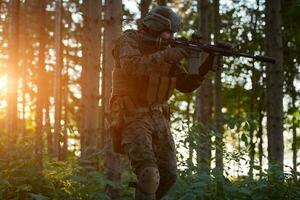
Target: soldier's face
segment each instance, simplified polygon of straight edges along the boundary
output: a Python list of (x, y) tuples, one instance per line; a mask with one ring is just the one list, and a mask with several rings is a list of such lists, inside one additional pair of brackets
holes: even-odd
[(161, 33), (160, 37), (164, 39), (173, 39), (173, 33), (172, 33), (169, 31), (165, 31)]

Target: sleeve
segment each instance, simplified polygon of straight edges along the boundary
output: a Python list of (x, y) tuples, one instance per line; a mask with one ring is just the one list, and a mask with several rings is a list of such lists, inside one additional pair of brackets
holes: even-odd
[(184, 68), (180, 66), (176, 66), (175, 74), (176, 80), (176, 89), (184, 93), (188, 93), (192, 92), (199, 87), (208, 71), (211, 70), (214, 63), (215, 57), (213, 54), (208, 54), (203, 60), (200, 65), (199, 70), (199, 74), (195, 75), (192, 75), (188, 74), (186, 70), (184, 70)]
[(188, 93), (192, 92), (199, 87), (203, 79), (197, 75), (190, 75), (186, 73), (183, 72), (176, 75), (176, 89), (184, 93)]
[(119, 53), (120, 67), (127, 70), (129, 73), (142, 75), (146, 75), (150, 73), (154, 66), (155, 67), (159, 67), (161, 63), (165, 62), (163, 52), (161, 51), (146, 55), (142, 55), (142, 54), (139, 49), (139, 44), (138, 37), (137, 33), (133, 32), (125, 32), (123, 36), (120, 38), (119, 45), (120, 51)]

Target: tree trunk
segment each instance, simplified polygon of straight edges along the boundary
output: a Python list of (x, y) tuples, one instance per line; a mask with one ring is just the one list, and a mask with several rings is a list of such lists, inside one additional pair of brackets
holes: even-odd
[(283, 170), (283, 152), (284, 148), (283, 135), (283, 67), (283, 57), (282, 34), (281, 0), (275, 0), (273, 1), (267, 0), (265, 9), (266, 15), (266, 55), (272, 56), (276, 58), (276, 64), (267, 64), (266, 70), (267, 86), (266, 90), (267, 110), (267, 125), (268, 147), (268, 152), (269, 168), (271, 167), (272, 163), (276, 164), (280, 170)]
[[(54, 140), (53, 133), (51, 131), (50, 115), (49, 111), (50, 107), (49, 98), (48, 94), (46, 97), (45, 112), (45, 131), (47, 134), (47, 152), (50, 156), (54, 156), (53, 143), (53, 138)], [(47, 89), (46, 91), (50, 92), (47, 84)]]
[[(68, 79), (69, 81), (68, 70), (69, 66), (67, 62), (66, 65), (65, 70), (62, 71), (66, 72), (63, 74), (62, 83), (62, 106), (63, 110), (62, 114), (62, 118), (64, 122), (63, 126), (62, 127), (62, 138), (61, 143), (62, 141), (62, 146), (59, 157), (59, 160), (65, 160), (67, 156), (68, 150), (68, 135), (67, 131), (68, 125)], [(68, 56), (68, 51), (67, 54)]]
[[(251, 179), (253, 178), (253, 171), (254, 163), (255, 151), (254, 134), (254, 111), (255, 95), (256, 89), (254, 86), (251, 92), (252, 92), (250, 99), (249, 112), (249, 118), (250, 122), (249, 133), (250, 142), (249, 151), (249, 157), (250, 159), (249, 166), (250, 164), (248, 174)], [(255, 85), (254, 80), (255, 82), (255, 78), (252, 78), (252, 85)], [(253, 66), (254, 68), (254, 63)]]
[(26, 137), (26, 109), (25, 111), (26, 103), (26, 98), (25, 98), (27, 90), (27, 68), (29, 68), (30, 58), (32, 57), (28, 56), (28, 52), (32, 52), (31, 48), (30, 48), (28, 43), (29, 27), (30, 24), (28, 18), (28, 7), (30, 7), (28, 1), (25, 2), (20, 4), (20, 8), (19, 15), (23, 17), (19, 19), (19, 47), (21, 50), (19, 56), (19, 60), (20, 60), (19, 64), (21, 69), (20, 70), (20, 77), (18, 77), (22, 79), (22, 86), (21, 90), (22, 100), (21, 105), (22, 103), (22, 108), (20, 113), (19, 120), (20, 124), (18, 125), (20, 130), (20, 138), (23, 139)]
[(40, 166), (42, 166), (43, 154), (43, 132), (44, 134), (43, 125), (43, 109), (45, 108), (46, 102), (46, 90), (45, 85), (46, 87), (47, 81), (45, 67), (45, 54), (46, 32), (45, 27), (42, 20), (45, 20), (46, 16), (46, 1), (44, 0), (40, 0), (39, 2), (38, 9), (38, 13), (36, 16), (38, 17), (37, 21), (39, 22), (39, 50), (38, 65), (37, 84), (38, 92), (37, 90), (36, 113), (36, 138), (35, 136), (36, 142), (35, 147), (36, 155), (36, 159)]
[(149, 11), (149, 8), (152, 2), (152, 0), (141, 0), (140, 7), (141, 15), (141, 19), (143, 19)]
[(191, 107), (192, 96), (189, 94), (187, 94), (188, 96), (186, 112), (187, 124), (188, 136), (188, 140), (189, 148), (188, 146), (189, 156), (187, 162), (189, 170), (190, 169), (194, 169), (193, 158), (194, 147), (193, 143), (194, 143), (193, 137), (191, 129), (191, 117), (190, 113)]
[[(111, 90), (112, 66), (114, 62), (111, 51), (112, 51), (114, 45), (114, 41), (121, 35), (122, 27), (122, 0), (106, 0), (105, 20), (106, 24), (105, 28), (104, 37), (104, 42), (105, 66), (104, 64), (105, 72), (104, 76), (105, 86), (105, 94), (104, 98), (105, 114), (109, 114), (109, 99)], [(110, 137), (106, 137), (105, 144), (106, 145), (105, 150), (105, 164), (104, 173), (106, 178), (116, 182), (120, 182), (122, 167), (120, 156), (114, 153), (112, 149), (112, 143)], [(112, 199), (120, 197), (121, 190), (110, 187), (112, 186), (107, 186), (106, 191), (107, 193)], [(105, 127), (106, 133), (109, 133), (108, 127)]]
[(54, 125), (54, 135), (53, 148), (54, 154), (57, 158), (59, 157), (60, 147), (61, 125), (60, 123), (61, 119), (61, 71), (63, 62), (62, 61), (63, 58), (62, 53), (63, 53), (62, 48), (62, 15), (63, 9), (62, 4), (62, 0), (56, 0), (55, 5), (55, 29), (54, 33), (55, 39), (54, 37), (55, 49), (55, 54), (56, 60), (55, 65), (54, 92), (54, 104), (55, 108)]
[[(197, 119), (199, 123), (203, 125), (203, 127), (199, 132), (199, 144), (197, 150), (197, 161), (200, 172), (209, 173), (210, 169), (211, 157), (211, 138), (207, 129), (209, 122), (211, 118), (212, 110), (212, 84), (210, 79), (207, 75), (206, 78), (202, 83), (196, 94), (196, 107)], [(208, 25), (209, 1), (205, 0), (198, 0), (198, 10), (200, 18), (200, 32), (205, 40), (209, 41)]]
[(157, 4), (160, 6), (166, 6), (167, 2), (167, 0), (157, 0)]
[[(224, 169), (223, 162), (223, 128), (222, 101), (222, 91), (221, 74), (221, 70), (220, 70), (215, 73), (215, 123), (217, 132), (216, 141), (216, 168), (219, 169), (222, 174), (223, 174), (223, 167)], [(215, 43), (219, 41), (221, 39), (220, 32), (220, 28), (221, 20), (220, 22), (219, 4), (219, 0), (215, 0), (213, 1), (214, 9), (214, 35)], [(216, 64), (220, 65), (219, 68), (221, 69), (222, 62), (221, 59), (223, 58), (220, 58), (219, 62)]]
[(17, 137), (18, 120), (17, 105), (17, 100), (18, 78), (18, 57), (19, 51), (18, 53), (19, 39), (19, 18), (20, 0), (10, 0), (9, 4), (8, 33), (8, 43), (9, 47), (8, 62), (9, 63), (8, 67), (7, 98), (7, 131), (12, 144), (16, 143)]
[[(261, 87), (259, 83), (259, 80), (261, 76), (261, 71), (256, 70), (255, 67), (255, 63), (253, 60), (252, 65), (252, 75), (251, 80), (252, 84), (252, 88), (250, 100), (250, 108), (249, 106), (250, 120), (251, 120), (249, 133), (250, 137), (250, 149), (249, 153), (250, 161), (249, 171), (248, 173), (251, 179), (253, 178), (253, 172), (255, 160), (255, 154), (254, 131), (255, 131), (254, 122), (256, 116), (260, 117), (261, 116), (255, 114), (255, 113), (259, 113), (260, 115), (261, 110), (256, 108), (254, 103), (259, 104), (258, 108), (263, 107), (260, 105), (264, 102), (262, 101), (256, 102), (256, 100), (259, 95), (259, 91), (261, 91)], [(259, 30), (257, 30), (257, 25), (259, 17), (260, 1), (261, 0), (256, 0), (256, 4), (257, 8), (256, 10), (252, 10), (251, 15), (251, 24), (253, 24), (253, 27), (251, 31), (252, 37), (252, 41), (255, 42), (257, 41), (257, 34)], [(252, 54), (256, 53), (253, 50)]]
[(264, 101), (263, 97), (262, 95), (259, 104), (260, 105), (258, 109), (259, 114), (258, 125), (259, 126), (258, 128), (257, 137), (259, 142), (258, 144), (258, 148), (259, 164), (260, 168), (259, 175), (260, 179), (262, 176), (262, 169), (263, 165), (262, 161), (263, 157), (263, 120), (264, 116), (262, 108), (262, 105), (261, 105)]
[(96, 151), (98, 138), (98, 132), (99, 122), (98, 118), (99, 110), (98, 112), (99, 96), (99, 85), (100, 63), (101, 32), (100, 21), (101, 6), (100, 1), (87, 0), (83, 2), (83, 12), (84, 22), (82, 43), (83, 45), (83, 67), (81, 79), (82, 92), (81, 107), (81, 125), (80, 129), (81, 137), (81, 161), (84, 167), (90, 170), (97, 170), (97, 160), (94, 155)]
[(292, 89), (292, 111), (293, 109), (292, 118), (292, 132), (293, 136), (292, 141), (293, 141), (292, 143), (293, 161), (293, 169), (295, 174), (294, 177), (296, 181), (297, 179), (297, 162), (298, 146), (297, 129), (297, 124), (300, 124), (298, 123), (297, 122), (297, 117), (295, 111), (296, 113), (297, 108), (296, 103), (297, 95), (296, 91), (297, 92), (293, 84)]

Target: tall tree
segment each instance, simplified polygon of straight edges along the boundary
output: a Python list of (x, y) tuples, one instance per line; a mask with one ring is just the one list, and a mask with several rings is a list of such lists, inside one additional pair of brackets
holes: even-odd
[(22, 86), (21, 90), (22, 96), (22, 107), (19, 119), (20, 124), (18, 124), (18, 125), (20, 129), (20, 135), (23, 139), (26, 135), (26, 104), (26, 93), (28, 88), (27, 87), (27, 71), (30, 57), (29, 59), (28, 53), (31, 52), (28, 44), (30, 43), (28, 35), (30, 35), (29, 33), (29, 29), (28, 24), (29, 26), (28, 14), (29, 16), (28, 8), (30, 8), (28, 1), (27, 2), (21, 3), (20, 6), (20, 11), (19, 15), (23, 17), (19, 20), (19, 49), (21, 49), (19, 56), (19, 60), (20, 60), (19, 64), (21, 69), (20, 70), (20, 75), (19, 77), (22, 81)]
[(141, 18), (142, 19), (145, 17), (149, 10), (149, 8), (152, 2), (152, 0), (141, 0), (140, 4)]
[(56, 58), (54, 80), (54, 97), (55, 109), (54, 136), (54, 140), (53, 145), (54, 155), (59, 158), (60, 147), (61, 125), (61, 95), (62, 97), (61, 90), (61, 74), (63, 62), (62, 39), (62, 13), (63, 11), (62, 0), (56, 0), (55, 3), (55, 29), (54, 34), (55, 38), (55, 56)]
[[(112, 71), (112, 66), (114, 62), (113, 57), (111, 51), (114, 46), (114, 41), (121, 35), (122, 27), (122, 15), (123, 17), (122, 8), (122, 0), (107, 0), (106, 2), (105, 19), (104, 19), (106, 23), (104, 35), (104, 58), (105, 62), (104, 64), (105, 72), (104, 76), (105, 88), (104, 95), (105, 93), (104, 99), (105, 113), (109, 113), (109, 98), (111, 89)], [(104, 171), (106, 178), (120, 183), (122, 168), (120, 156), (113, 153), (110, 139), (107, 139), (105, 143), (106, 143), (105, 157), (105, 167)], [(108, 195), (112, 198), (117, 198), (120, 194), (120, 190), (116, 189), (116, 190), (109, 186), (106, 188)], [(106, 133), (109, 133), (107, 126), (106, 128)]]
[(160, 6), (166, 6), (167, 2), (167, 0), (157, 0), (157, 4)]
[[(264, 113), (262, 107), (263, 107), (261, 103), (260, 103), (258, 107), (259, 113), (258, 122), (258, 126), (257, 137), (259, 142), (258, 143), (258, 153), (260, 170), (259, 173), (260, 178), (262, 177), (263, 161), (263, 129), (263, 125)], [(262, 93), (262, 97), (261, 95), (260, 99), (263, 103), (264, 99), (264, 96)]]
[(64, 122), (62, 128), (62, 137), (61, 141), (62, 143), (62, 147), (59, 155), (59, 159), (61, 160), (65, 160), (67, 156), (68, 150), (68, 123), (69, 121), (68, 116), (69, 118), (68, 111), (69, 113), (68, 99), (69, 95), (68, 91), (69, 77), (69, 72), (68, 74), (69, 68), (68, 63), (66, 63), (63, 71), (65, 72), (62, 75), (62, 110), (63, 108), (62, 115), (62, 119)]
[(39, 164), (42, 165), (43, 153), (43, 132), (44, 134), (43, 125), (43, 110), (45, 107), (47, 99), (45, 98), (47, 97), (46, 93), (46, 86), (47, 82), (45, 66), (45, 54), (46, 36), (47, 34), (42, 20), (45, 20), (46, 16), (46, 1), (44, 0), (40, 0), (38, 6), (38, 11), (36, 16), (37, 16), (39, 24), (39, 31), (38, 35), (39, 39), (39, 55), (38, 60), (37, 83), (37, 89), (38, 89), (37, 93), (36, 108), (36, 145), (35, 143), (36, 150), (36, 158)]
[(8, 85), (7, 102), (7, 131), (13, 143), (15, 143), (17, 139), (18, 124), (17, 101), (18, 77), (18, 57), (19, 51), (18, 53), (19, 39), (19, 18), (20, 0), (11, 0), (9, 3), (8, 36), (9, 53), (8, 68), (8, 82), (7, 87)]
[[(263, 100), (262, 102), (260, 98), (258, 102), (257, 103), (258, 98), (261, 94), (262, 88), (260, 85), (260, 78), (262, 75), (261, 70), (257, 70), (255, 67), (255, 61), (252, 61), (252, 73), (251, 80), (252, 88), (250, 96), (249, 111), (249, 136), (250, 140), (249, 149), (250, 164), (248, 173), (251, 179), (252, 177), (253, 179), (253, 172), (255, 160), (255, 145), (254, 138), (255, 126), (255, 122), (259, 121), (259, 114), (261, 112), (258, 108), (261, 106), (254, 106), (258, 104), (263, 104)], [(258, 25), (260, 18), (260, 0), (256, 0), (256, 9), (250, 9), (250, 14), (251, 18), (250, 22), (252, 39), (252, 44), (254, 45), (257, 43), (261, 44), (260, 40), (261, 41), (259, 37), (260, 30), (259, 23)], [(262, 49), (261, 48), (260, 44), (258, 47), (254, 46), (255, 50), (251, 50), (251, 52), (253, 55), (258, 48)], [(249, 43), (251, 42), (246, 42)]]
[(283, 58), (282, 35), (282, 31), (281, 0), (275, 0), (273, 1), (267, 0), (265, 5), (266, 27), (266, 52), (267, 54), (276, 58), (276, 63), (272, 65), (273, 64), (267, 64), (266, 74), (267, 82), (266, 92), (267, 110), (267, 126), (268, 146), (268, 150), (269, 168), (274, 161), (277, 164), (280, 170), (283, 170), (283, 159), (284, 155), (283, 152), (284, 148), (283, 135)]
[[(221, 70), (217, 70), (215, 74), (215, 102), (214, 100), (215, 106), (215, 124), (217, 132), (216, 141), (216, 166), (223, 174), (223, 167), (224, 169), (223, 162), (223, 130), (222, 117), (223, 119), (222, 112), (222, 91), (221, 74)], [(220, 24), (221, 26), (219, 7), (220, 7), (219, 2), (219, 0), (215, 0), (213, 1), (214, 13), (214, 38), (215, 42), (217, 42), (221, 39), (220, 34)], [(221, 60), (222, 58), (221, 57), (217, 64), (220, 69), (222, 64)]]
[(81, 144), (81, 162), (85, 162), (85, 166), (95, 170), (97, 167), (97, 161), (94, 156), (97, 146), (98, 130), (99, 122), (98, 118), (99, 110), (98, 103), (99, 105), (99, 85), (100, 63), (101, 31), (100, 22), (101, 5), (100, 1), (87, 0), (83, 2), (83, 14), (84, 22), (82, 43), (83, 49), (83, 65), (81, 79), (82, 92), (81, 107), (81, 120), (80, 124)]
[[(285, 0), (283, 6), (283, 24), (284, 28), (283, 37), (284, 57), (285, 85), (286, 92), (291, 98), (288, 109), (287, 114), (287, 118), (290, 125), (289, 130), (291, 130), (293, 138), (292, 140), (293, 164), (294, 173), (298, 172), (297, 171), (297, 164), (299, 144), (299, 131), (296, 130), (299, 129), (300, 118), (297, 116), (299, 112), (297, 105), (297, 101), (299, 101), (299, 89), (298, 92), (295, 84), (295, 80), (299, 71), (299, 64), (300, 56), (299, 52), (300, 48), (300, 38), (298, 37), (300, 34), (300, 26), (297, 20), (300, 16), (299, 10), (300, 6), (299, 2), (292, 0)], [(298, 176), (293, 176), (296, 178)]]
[[(196, 109), (197, 119), (200, 124), (204, 127), (200, 129), (199, 134), (199, 146), (197, 149), (197, 161), (199, 168), (200, 172), (209, 173), (210, 169), (211, 153), (211, 138), (207, 129), (212, 113), (212, 85), (210, 77), (206, 76), (201, 85), (197, 90), (196, 95)], [(210, 4), (208, 0), (198, 0), (198, 11), (200, 19), (200, 32), (202, 36), (205, 41), (209, 41), (209, 29), (208, 31), (209, 24), (209, 20), (208, 16), (209, 12)], [(203, 52), (202, 57), (204, 57), (207, 55)]]

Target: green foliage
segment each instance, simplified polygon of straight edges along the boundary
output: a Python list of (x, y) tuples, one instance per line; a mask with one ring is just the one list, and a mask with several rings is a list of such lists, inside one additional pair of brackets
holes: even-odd
[[(33, 149), (34, 145), (30, 142), (23, 142), (17, 145), (10, 146), (7, 141), (1, 140), (0, 145), (0, 199), (6, 200), (9, 199), (32, 200), (59, 200), (63, 199), (74, 200), (104, 200), (109, 198), (104, 191), (105, 186), (109, 185), (113, 187), (117, 187), (117, 184), (104, 178), (102, 173), (97, 171), (89, 172), (82, 170), (78, 163), (78, 158), (72, 154), (67, 161), (57, 161), (46, 158), (43, 168), (40, 167), (35, 159)], [(124, 195), (128, 196), (132, 195), (132, 191), (124, 191)], [(125, 180), (129, 182), (130, 174), (124, 174)]]
[[(104, 188), (106, 184), (110, 185), (114, 187), (119, 187), (116, 183), (106, 180), (101, 172), (84, 172), (78, 164), (77, 156), (71, 155), (67, 161), (55, 161), (48, 159), (45, 163), (43, 169), (38, 166), (33, 155), (32, 143), (28, 142), (23, 142), (14, 146), (14, 150), (7, 147), (7, 143), (1, 140), (0, 147), (0, 199), (45, 200), (59, 200), (63, 199), (78, 200), (104, 200), (110, 198), (104, 194)], [(210, 175), (200, 174), (193, 171), (189, 173), (180, 173), (176, 184), (164, 199), (167, 200), (199, 200), (197, 199), (206, 200), (262, 200), (275, 199), (297, 200), (300, 196), (300, 181), (294, 178), (295, 174), (283, 174), (274, 167), (271, 171), (265, 172), (261, 175), (261, 179), (242, 178), (235, 180), (231, 180), (221, 175), (217, 169), (213, 169)], [(125, 170), (122, 183), (123, 193), (122, 199), (131, 199), (133, 191), (126, 186), (128, 182), (133, 180), (132, 172)]]
[(300, 200), (300, 182), (299, 180), (295, 182), (292, 174), (284, 174), (284, 180), (280, 178), (280, 172), (275, 170), (274, 171), (263, 173), (262, 179), (256, 180), (248, 178), (232, 181), (222, 176), (217, 169), (212, 169), (211, 175), (197, 174), (181, 177), (180, 176), (176, 184), (169, 194), (164, 200), (238, 200), (279, 200), (283, 199), (290, 200)]

